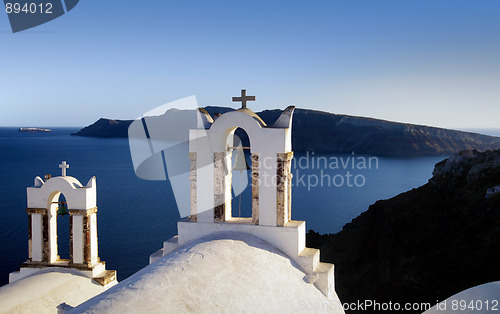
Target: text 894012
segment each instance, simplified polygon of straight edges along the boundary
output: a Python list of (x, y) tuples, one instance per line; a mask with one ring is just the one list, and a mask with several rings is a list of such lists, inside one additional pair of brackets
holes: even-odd
[(52, 14), (52, 9), (53, 5), (49, 2), (43, 3), (25, 3), (23, 4), (19, 3), (14, 2), (10, 3), (5, 4), (6, 9), (6, 13), (11, 14), (11, 13), (18, 14)]

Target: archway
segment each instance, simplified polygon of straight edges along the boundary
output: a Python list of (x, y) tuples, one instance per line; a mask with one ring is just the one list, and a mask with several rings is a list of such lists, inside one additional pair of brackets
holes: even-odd
[(71, 218), (69, 214), (69, 207), (65, 195), (59, 191), (57, 191), (52, 193), (49, 198), (48, 215), (48, 234), (49, 250), (48, 254), (49, 258), (49, 262), (53, 263), (60, 261), (69, 262), (71, 254)]
[(237, 219), (238, 221), (242, 218), (252, 218), (252, 195), (251, 172), (251, 166), (250, 141), (247, 133), (241, 128), (237, 128), (234, 132), (231, 161), (231, 174), (232, 200), (232, 217)]
[(57, 252), (59, 260), (68, 260), (69, 262), (70, 256), (70, 232), (71, 234), (70, 217), (66, 199), (62, 193), (61, 193), (57, 202), (57, 210), (56, 215), (57, 219)]

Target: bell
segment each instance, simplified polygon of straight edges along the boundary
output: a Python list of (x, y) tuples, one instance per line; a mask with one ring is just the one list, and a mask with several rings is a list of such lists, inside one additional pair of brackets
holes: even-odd
[(60, 202), (59, 205), (57, 212), (57, 215), (61, 215), (63, 216), (68, 214), (68, 211), (67, 206), (65, 202)]
[(234, 166), (232, 170), (246, 171), (250, 169), (250, 168), (246, 160), (245, 155), (243, 149), (243, 148), (240, 144), (240, 146), (236, 148), (236, 157)]

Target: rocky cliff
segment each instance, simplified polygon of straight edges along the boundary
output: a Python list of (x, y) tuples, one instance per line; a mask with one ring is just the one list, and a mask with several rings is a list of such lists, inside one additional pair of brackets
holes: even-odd
[(465, 289), (488, 282), (500, 280), (500, 188), (500, 150), (481, 153), (476, 151), (462, 152), (437, 164), (432, 177), (427, 184), (387, 200), (378, 201), (365, 212), (346, 225), (341, 232), (331, 235), (320, 235), (312, 231), (307, 234), (307, 247), (321, 248), (321, 261), (335, 263), (336, 290), (342, 302), (355, 302), (359, 300), (376, 300), (380, 302), (428, 302), (433, 304)]
[[(296, 109), (293, 120), (292, 133), (293, 147), (295, 151), (312, 151), (330, 153), (349, 153), (353, 152), (381, 156), (415, 156), (438, 155), (449, 155), (462, 150), (469, 150), (473, 149), (484, 150), (500, 148), (500, 138), (465, 132), (418, 125), (399, 123), (375, 119), (334, 114), (325, 112), (302, 109)], [(101, 119), (73, 135), (100, 137), (127, 137), (130, 120), (117, 120)], [(257, 113), (267, 124), (272, 124), (278, 117), (282, 110), (267, 110)], [(234, 109), (223, 107), (205, 107), (212, 116), (216, 113), (224, 113)]]
[[(500, 148), (500, 138), (465, 132), (419, 125), (399, 123), (375, 119), (342, 115), (310, 110), (297, 109), (294, 115), (292, 133), (294, 150), (299, 151), (311, 150), (332, 153), (349, 153), (353, 152), (381, 156), (387, 155), (398, 156), (449, 155), (462, 150), (469, 150), (473, 149), (484, 150)], [(263, 120), (267, 122), (273, 121), (279, 116), (280, 110), (272, 110), (259, 113)]]
[(116, 120), (101, 118), (91, 125), (87, 126), (75, 133), (70, 135), (91, 137), (110, 138), (124, 138), (128, 137), (128, 128), (133, 121), (134, 120)]

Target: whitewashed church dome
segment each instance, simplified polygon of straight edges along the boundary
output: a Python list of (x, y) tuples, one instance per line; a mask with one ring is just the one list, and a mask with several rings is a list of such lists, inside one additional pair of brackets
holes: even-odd
[(245, 233), (222, 232), (204, 237), (180, 247), (103, 293), (73, 309), (71, 313), (126, 313), (142, 311), (146, 313), (161, 312), (230, 313), (253, 312), (257, 313), (298, 312), (306, 313), (317, 312), (343, 313), (339, 299), (329, 300), (312, 284), (308, 283), (306, 275), (291, 259), (263, 240)]

